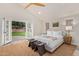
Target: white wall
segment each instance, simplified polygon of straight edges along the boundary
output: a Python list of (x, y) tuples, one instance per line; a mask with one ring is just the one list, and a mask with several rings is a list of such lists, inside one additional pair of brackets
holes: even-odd
[[(47, 21), (48, 22), (50, 23), (50, 28), (53, 29), (52, 24), (53, 23), (57, 21), (59, 22), (59, 29), (61, 30), (65, 30), (65, 21), (69, 19), (73, 19), (73, 24), (74, 22), (73, 26), (72, 35), (73, 39), (72, 40), (72, 44), (77, 45), (79, 46), (79, 12), (78, 14), (74, 14), (66, 16), (58, 17), (58, 18), (46, 21), (44, 21), (44, 25)], [(45, 32), (45, 28), (44, 26), (44, 30)]]
[(0, 32), (0, 44), (1, 46), (2, 38), (2, 21), (0, 19), (0, 29), (1, 27)]
[(37, 17), (28, 10), (23, 8), (18, 4), (14, 4), (10, 3), (12, 4), (0, 4), (0, 17), (3, 18), (4, 17), (9, 20), (23, 20), (27, 22), (27, 21), (33, 23), (34, 29), (34, 35), (36, 35), (42, 33), (42, 27), (43, 29), (42, 25), (42, 21), (38, 18), (40, 17)]
[[(51, 19), (53, 20), (43, 21), (44, 26), (44, 30), (43, 28), (44, 32), (46, 32), (46, 29), (45, 24), (48, 23), (49, 23), (49, 30), (58, 29), (59, 30), (63, 30), (64, 26), (63, 28), (62, 23), (61, 21), (63, 20), (57, 19)], [(56, 23), (54, 22), (59, 22), (59, 27), (58, 28), (54, 27), (53, 28), (53, 23)]]
[(77, 45), (79, 46), (79, 14), (76, 14), (72, 15), (60, 18), (59, 21), (60, 19), (60, 23), (62, 23), (66, 20), (69, 19), (73, 19), (73, 26), (72, 33), (73, 41), (72, 39), (72, 44)]

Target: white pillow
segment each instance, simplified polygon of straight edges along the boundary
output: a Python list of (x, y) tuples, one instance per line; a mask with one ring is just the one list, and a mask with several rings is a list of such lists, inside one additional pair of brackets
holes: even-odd
[(62, 31), (47, 31), (47, 36), (59, 37), (62, 36)]
[(47, 31), (47, 36), (53, 36), (53, 31)]
[(62, 36), (62, 31), (53, 31), (53, 36), (56, 37)]

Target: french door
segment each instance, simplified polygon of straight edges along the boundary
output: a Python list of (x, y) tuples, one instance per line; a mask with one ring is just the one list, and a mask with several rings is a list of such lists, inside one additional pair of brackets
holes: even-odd
[(33, 24), (29, 23), (26, 23), (26, 38), (32, 37), (33, 35)]
[(3, 19), (2, 24), (2, 31), (3, 29), (2, 34), (2, 39), (3, 37), (2, 42), (3, 45), (12, 41), (12, 22), (5, 19)]

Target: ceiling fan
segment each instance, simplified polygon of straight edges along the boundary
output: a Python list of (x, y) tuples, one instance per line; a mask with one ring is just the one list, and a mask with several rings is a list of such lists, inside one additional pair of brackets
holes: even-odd
[(29, 3), (25, 8), (25, 9), (28, 8), (33, 5), (43, 7), (47, 6), (43, 3)]

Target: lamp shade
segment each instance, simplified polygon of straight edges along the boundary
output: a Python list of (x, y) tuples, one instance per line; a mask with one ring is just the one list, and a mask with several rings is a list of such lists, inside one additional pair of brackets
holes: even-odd
[(66, 26), (66, 30), (72, 30), (72, 26)]

